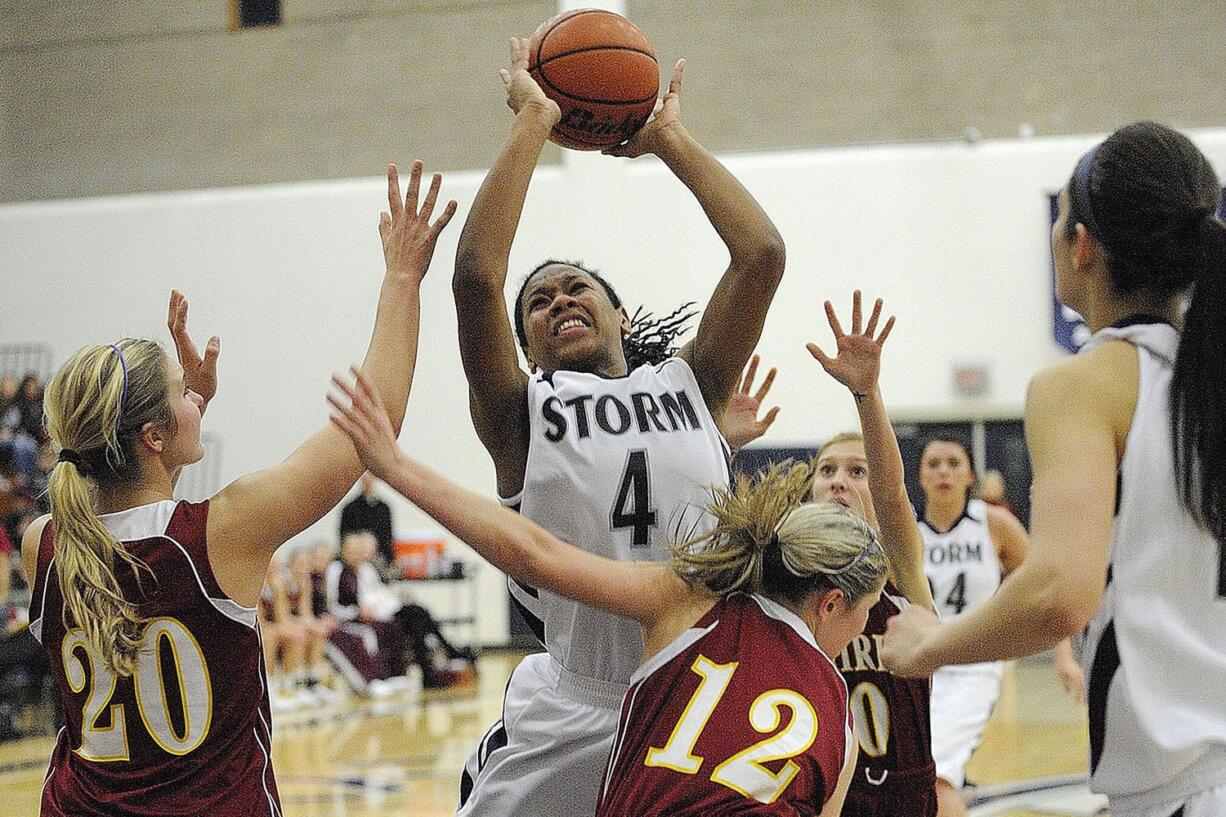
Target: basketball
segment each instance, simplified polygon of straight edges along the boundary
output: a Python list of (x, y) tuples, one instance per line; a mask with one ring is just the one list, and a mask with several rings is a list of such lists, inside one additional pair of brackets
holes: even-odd
[(559, 14), (538, 27), (530, 39), (529, 72), (545, 93), (560, 106), (562, 115), (550, 136), (551, 140), (565, 147), (580, 150), (598, 150), (624, 142), (640, 129), (652, 113), (659, 90), (659, 69), (653, 49), (645, 36), (631, 21), (613, 12), (595, 9), (580, 9)]

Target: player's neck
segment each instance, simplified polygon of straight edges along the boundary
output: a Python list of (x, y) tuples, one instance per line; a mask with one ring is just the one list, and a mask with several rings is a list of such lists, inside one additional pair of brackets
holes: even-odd
[(931, 527), (942, 532), (948, 531), (953, 524), (962, 516), (966, 508), (966, 501), (961, 501), (942, 503), (929, 501), (924, 514), (925, 520)]
[(1136, 315), (1149, 315), (1163, 319), (1175, 326), (1181, 326), (1183, 293), (1176, 293), (1163, 299), (1144, 293), (1134, 293), (1129, 295), (1104, 294), (1091, 300), (1085, 318), (1092, 333)]
[(98, 504), (100, 513), (115, 513), (137, 507), (173, 498), (173, 484), (138, 483), (136, 484), (111, 487), (98, 487)]
[(814, 635), (816, 641), (818, 638), (819, 619), (815, 606), (807, 600), (798, 602), (790, 601), (782, 598), (773, 600), (799, 617)]

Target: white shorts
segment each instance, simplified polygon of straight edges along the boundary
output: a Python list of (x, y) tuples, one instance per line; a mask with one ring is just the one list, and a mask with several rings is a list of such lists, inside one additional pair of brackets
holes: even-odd
[(1226, 786), (1220, 786), (1192, 795), (1180, 801), (1161, 806), (1132, 811), (1119, 809), (1115, 802), (1110, 803), (1113, 817), (1220, 817), (1226, 814)]
[(490, 729), (466, 764), (461, 785), (461, 803), (456, 817), (582, 817), (594, 814), (626, 686), (568, 675), (546, 652), (528, 656), (514, 669), (505, 692), (503, 718)]
[(999, 661), (991, 663), (944, 667), (937, 671), (932, 678), (930, 700), (932, 751), (937, 777), (955, 788), (964, 786), (966, 765), (980, 742), (994, 706), (999, 696), (1003, 667)]

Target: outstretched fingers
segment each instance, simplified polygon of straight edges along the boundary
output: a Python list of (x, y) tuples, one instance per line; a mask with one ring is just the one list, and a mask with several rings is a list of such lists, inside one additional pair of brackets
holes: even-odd
[(865, 333), (869, 338), (873, 337), (883, 306), (883, 299), (877, 298), (874, 304), (874, 307), (869, 319), (868, 323), (865, 328)]
[(883, 346), (887, 338), (893, 329), (895, 322), (895, 316), (890, 316), (877, 340), (878, 346)]
[(390, 217), (391, 221), (398, 221), (403, 211), (403, 206), (400, 191), (398, 172), (397, 166), (393, 163), (388, 166), (387, 178), (388, 180), (388, 197)]
[(436, 172), (432, 175), (425, 199), (422, 203), (420, 212), (418, 214), (421, 221), (428, 224), (433, 212), (441, 185), (442, 177), (441, 173)]
[(777, 367), (772, 367), (767, 373), (765, 378), (759, 389), (755, 394), (755, 398), (759, 403), (764, 400), (770, 389), (777, 374)]
[(421, 160), (413, 160), (411, 167), (411, 171), (409, 187), (405, 200), (404, 208), (407, 213), (411, 215), (416, 215), (418, 205), (420, 182), (424, 166)]
[(360, 404), (365, 412), (369, 407), (369, 415), (375, 426), (393, 437), (395, 437), (387, 410), (381, 396), (365, 371), (353, 365), (350, 370), (354, 374), (358, 387), (358, 394), (361, 399)]
[(432, 238), (437, 239), (438, 236), (447, 225), (458, 209), (458, 203), (454, 200), (449, 200), (443, 212), (431, 227)]
[(832, 301), (826, 300), (824, 306), (830, 327), (836, 339), (842, 338), (845, 334), (833, 306)]
[(859, 289), (853, 291), (852, 321), (851, 334), (860, 334), (861, 330), (862, 312), (861, 293)]
[(758, 365), (761, 357), (757, 354), (753, 354), (738, 386), (741, 394), (748, 395), (754, 379), (755, 379)]
[(806, 348), (810, 355), (821, 364), (826, 369), (832, 360), (814, 343), (811, 342), (806, 344)]

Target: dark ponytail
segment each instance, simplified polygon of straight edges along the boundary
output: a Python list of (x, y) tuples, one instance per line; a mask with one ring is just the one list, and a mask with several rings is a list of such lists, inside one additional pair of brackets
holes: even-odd
[(1119, 129), (1081, 160), (1070, 184), (1069, 235), (1080, 222), (1104, 248), (1113, 291), (1121, 295), (1140, 294), (1161, 302), (1191, 290), (1191, 297), (1174, 366), (1170, 400), (1176, 481), (1184, 506), (1221, 542), (1226, 544), (1226, 266), (1226, 229), (1216, 216), (1221, 203), (1221, 182), (1205, 157), (1182, 133), (1152, 122), (1141, 122)]
[(1216, 218), (1205, 218), (1200, 225), (1193, 260), (1196, 271), (1190, 304), (1185, 315), (1183, 332), (1175, 363), (1171, 388), (1171, 407), (1177, 483), (1183, 502), (1218, 541), (1226, 544), (1226, 226)]

